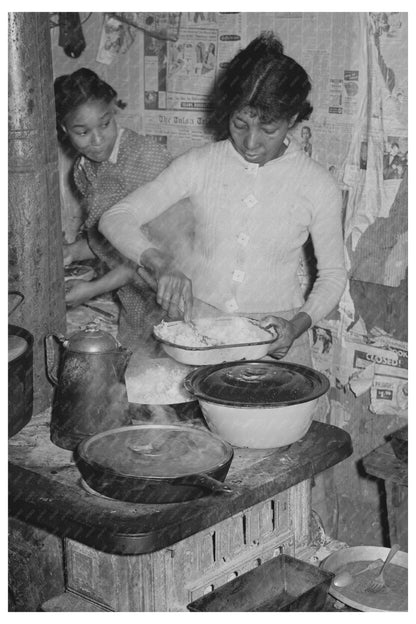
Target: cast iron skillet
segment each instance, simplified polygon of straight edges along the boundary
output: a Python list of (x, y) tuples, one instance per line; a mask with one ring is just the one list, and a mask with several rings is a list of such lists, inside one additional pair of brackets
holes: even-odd
[[(198, 427), (190, 427), (179, 425), (133, 425), (110, 430), (94, 435), (83, 440), (76, 449), (74, 455), (77, 466), (84, 480), (90, 488), (108, 497), (128, 502), (152, 504), (169, 503), (184, 501), (215, 493), (230, 493), (231, 489), (223, 483), (230, 467), (234, 452), (231, 446), (213, 434)], [(190, 444), (192, 451), (191, 459), (194, 469), (188, 472), (182, 467), (175, 471), (175, 458), (168, 455), (172, 449), (172, 444), (178, 436)], [(147, 441), (150, 434), (168, 436), (165, 448), (162, 444), (152, 456), (151, 444)], [(203, 455), (202, 446), (210, 448), (215, 459), (211, 462), (208, 454)], [(194, 468), (199, 459), (201, 452), (201, 471)], [(164, 468), (166, 461), (170, 461), (170, 465)]]

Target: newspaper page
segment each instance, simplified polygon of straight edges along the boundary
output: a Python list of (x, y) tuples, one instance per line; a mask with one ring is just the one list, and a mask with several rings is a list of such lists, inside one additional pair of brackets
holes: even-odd
[(376, 414), (391, 415), (396, 415), (407, 418), (408, 398), (408, 343), (396, 340), (387, 334), (377, 337), (367, 337), (351, 332), (342, 343), (342, 348), (339, 352), (335, 369), (335, 374), (342, 385), (348, 385), (357, 397), (369, 390), (370, 394), (370, 411)]
[(335, 321), (322, 320), (320, 323), (312, 327), (310, 331), (311, 338), (311, 348), (312, 360), (315, 368), (327, 376), (330, 382), (331, 386), (336, 387), (336, 379), (334, 366), (336, 357), (337, 357), (339, 348), (339, 324)]
[(205, 116), (207, 105), (207, 98), (219, 71), (241, 47), (241, 13), (182, 13), (178, 39), (174, 42), (157, 40), (146, 33), (144, 40), (144, 130), (146, 134), (164, 134), (167, 138), (167, 144), (171, 153), (175, 156), (194, 146), (200, 145), (210, 140), (205, 131)]
[[(405, 276), (407, 265), (407, 178), (408, 156), (407, 115), (407, 13), (366, 13), (367, 60), (369, 80), (368, 91), (369, 95), (368, 102), (369, 106), (361, 134), (351, 146), (350, 161), (355, 152), (355, 165), (354, 194), (349, 202), (346, 226), (346, 236), (351, 245), (353, 268), (351, 278), (397, 287)], [(366, 233), (365, 240), (360, 247), (361, 236)], [(380, 258), (380, 246), (384, 247), (384, 254)], [(385, 230), (382, 241), (380, 237), (380, 229)]]
[(175, 41), (177, 39), (181, 20), (181, 12), (156, 12), (152, 13), (140, 12), (125, 12), (123, 13), (110, 13), (109, 15), (117, 18), (122, 22), (149, 33), (158, 38), (171, 40)]
[(121, 22), (116, 18), (105, 13), (103, 22), (96, 60), (102, 64), (110, 65), (118, 55), (126, 53), (135, 39), (135, 34), (129, 26)]
[(408, 417), (408, 343), (396, 340), (387, 334), (369, 338), (356, 332), (350, 332), (343, 337), (340, 333), (339, 324), (335, 321), (322, 320), (311, 329), (311, 348), (314, 367), (327, 376), (332, 387), (348, 387), (358, 397), (368, 391), (370, 398), (370, 411), (375, 414)]

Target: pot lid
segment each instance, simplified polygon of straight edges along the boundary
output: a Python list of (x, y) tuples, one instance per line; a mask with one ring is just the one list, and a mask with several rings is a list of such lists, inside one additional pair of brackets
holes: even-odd
[(200, 367), (187, 376), (184, 383), (187, 390), (199, 399), (226, 405), (244, 407), (273, 407), (303, 403), (314, 399), (325, 393), (329, 387), (329, 380), (321, 373), (308, 367), (294, 363), (257, 360), (248, 361), (230, 362), (217, 365)]
[(133, 425), (110, 430), (90, 437), (81, 442), (77, 450), (79, 457), (90, 464), (126, 476), (154, 478), (173, 478), (212, 470), (227, 462), (234, 454), (230, 445), (208, 431), (194, 427), (167, 425)]
[(101, 353), (113, 351), (119, 348), (119, 343), (111, 334), (100, 329), (95, 322), (91, 322), (86, 325), (84, 329), (72, 335), (68, 340), (66, 346), (68, 350), (78, 352)]

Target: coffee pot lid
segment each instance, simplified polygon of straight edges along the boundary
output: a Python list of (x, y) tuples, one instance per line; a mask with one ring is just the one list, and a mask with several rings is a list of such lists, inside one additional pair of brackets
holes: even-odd
[(96, 322), (91, 322), (86, 325), (84, 329), (72, 335), (68, 340), (66, 344), (67, 349), (71, 351), (81, 352), (100, 353), (110, 352), (120, 348), (120, 343), (111, 334), (100, 329)]

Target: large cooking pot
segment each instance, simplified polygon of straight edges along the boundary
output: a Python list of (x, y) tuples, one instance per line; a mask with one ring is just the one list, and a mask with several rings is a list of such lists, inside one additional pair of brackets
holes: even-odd
[(233, 456), (233, 450), (231, 446), (208, 431), (195, 427), (168, 425), (133, 425), (114, 429), (94, 435), (79, 444), (74, 455), (77, 466), (84, 480), (90, 488), (108, 497), (128, 502), (157, 504), (183, 501), (203, 496), (209, 493), (228, 493), (232, 490), (223, 483), (228, 472)]
[[(8, 328), (8, 437), (10, 438), (20, 431), (31, 420), (33, 409), (33, 348), (34, 338), (32, 334), (24, 328), (9, 323)], [(19, 299), (9, 312), (9, 316), (14, 312), (18, 305), (25, 299), (21, 293), (12, 291), (9, 295), (17, 296)]]
[(190, 373), (184, 380), (185, 389), (198, 399), (202, 412), (210, 430), (234, 446), (252, 448), (271, 448), (287, 446), (297, 441), (307, 433), (312, 421), (314, 407), (319, 397), (328, 391), (329, 381), (322, 373), (305, 366), (291, 363), (261, 360), (249, 360), (202, 367)]

